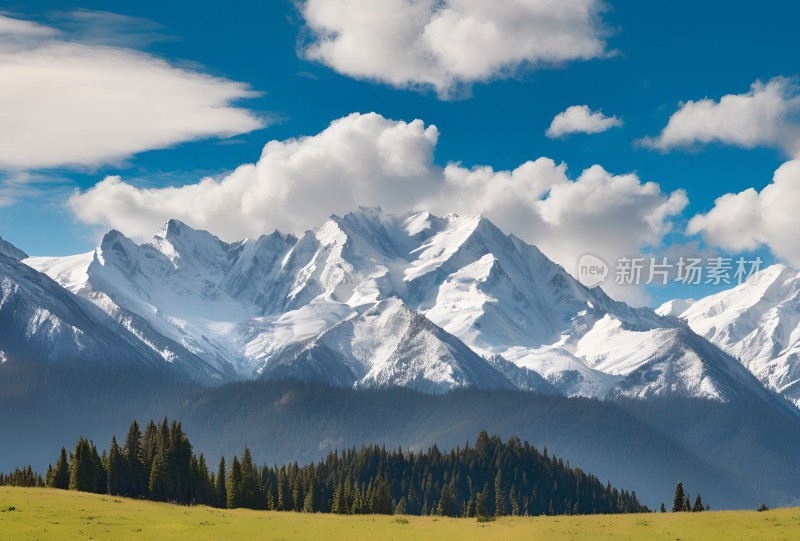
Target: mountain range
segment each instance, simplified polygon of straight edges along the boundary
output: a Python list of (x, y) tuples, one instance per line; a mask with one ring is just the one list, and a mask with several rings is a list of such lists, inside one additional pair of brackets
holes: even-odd
[(753, 275), (745, 282), (731, 289), (697, 300), (682, 300), (665, 303), (656, 311), (661, 314), (677, 316), (688, 324), (694, 332), (704, 337), (737, 359), (768, 388), (782, 395), (800, 407), (800, 272), (780, 264), (775, 264)]
[[(111, 423), (135, 414), (178, 416), (186, 420), (207, 450), (231, 453), (218, 436), (288, 460), (313, 460), (334, 444), (359, 444), (367, 440), (420, 448), (435, 441), (454, 443), (482, 428), (520, 435), (552, 447), (591, 470), (656, 498), (680, 477), (701, 483), (725, 505), (751, 505), (752, 486), (765, 501), (794, 502), (800, 495), (789, 456), (800, 442), (796, 338), (800, 338), (797, 271), (779, 266), (769, 267), (738, 288), (698, 301), (674, 300), (656, 310), (632, 307), (607, 296), (601, 288), (586, 288), (537, 249), (479, 216), (435, 216), (425, 211), (390, 215), (378, 209), (360, 209), (298, 236), (277, 232), (231, 243), (175, 220), (168, 221), (149, 241), (139, 244), (117, 231), (108, 232), (93, 252), (65, 257), (31, 257), (0, 239), (0, 429), (27, 435), (23, 457), (47, 437), (60, 442), (61, 432), (112, 433)], [(752, 456), (759, 453), (781, 466), (752, 470)], [(421, 404), (399, 415), (397, 395)], [(375, 411), (375, 416), (349, 410), (353, 404)], [(291, 419), (292, 431), (277, 429)]]
[[(362, 209), (342, 217), (334, 216), (315, 230), (298, 237), (279, 232), (231, 243), (172, 219), (149, 241), (140, 245), (116, 231), (109, 232), (93, 252), (69, 257), (23, 258), (21, 262), (49, 277), (70, 292), (102, 310), (117, 325), (93, 322), (114, 329), (122, 325), (128, 333), (112, 332), (135, 342), (147, 364), (157, 356), (163, 366), (180, 367), (193, 381), (209, 384), (258, 378), (300, 379), (356, 388), (402, 386), (434, 394), (459, 387), (518, 388), (575, 396), (604, 398), (618, 395), (644, 399), (652, 396), (675, 395), (725, 401), (741, 393), (773, 399), (739, 362), (676, 319), (614, 301), (599, 288), (587, 289), (533, 246), (502, 232), (483, 216), (436, 216), (423, 211), (394, 216), (375, 209)], [(41, 308), (31, 301), (31, 318)]]

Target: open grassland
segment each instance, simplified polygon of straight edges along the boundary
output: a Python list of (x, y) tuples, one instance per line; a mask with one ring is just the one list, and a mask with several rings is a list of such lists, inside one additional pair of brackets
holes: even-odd
[(611, 540), (725, 540), (800, 540), (800, 508), (789, 508), (759, 513), (750, 511), (603, 516), (504, 518), (491, 523), (479, 523), (473, 519), (452, 519), (433, 517), (349, 516), (214, 509), (205, 507), (188, 507), (50, 489), (0, 487), (0, 540), (31, 539), (131, 539), (154, 540), (188, 539), (195, 540), (315, 540), (370, 541), (415, 539), (424, 540), (508, 540), (515, 539), (556, 541), (561, 540), (586, 541)]

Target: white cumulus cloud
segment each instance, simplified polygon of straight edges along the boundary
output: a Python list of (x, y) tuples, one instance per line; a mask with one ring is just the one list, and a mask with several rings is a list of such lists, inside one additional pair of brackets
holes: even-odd
[(168, 147), (182, 142), (209, 137), (226, 137), (260, 128), (265, 122), (252, 112), (232, 105), (236, 100), (257, 95), (248, 85), (209, 75), (193, 69), (179, 68), (153, 55), (127, 48), (71, 40), (69, 35), (48, 26), (0, 14), (0, 169), (26, 170), (62, 166), (90, 167), (122, 160), (142, 151)]
[(475, 83), (512, 75), (520, 69), (598, 57), (606, 54), (605, 32), (599, 16), (604, 6), (601, 0), (391, 0), (305, 0), (301, 5), (301, 12), (312, 35), (311, 41), (303, 50), (305, 57), (322, 63), (347, 76), (383, 82), (399, 88), (432, 87), (442, 99), (451, 97)]
[(707, 98), (697, 101), (689, 101), (680, 105), (679, 109), (670, 118), (667, 125), (658, 136), (640, 140), (646, 146), (664, 151), (680, 147), (688, 147), (712, 143), (728, 144), (748, 149), (761, 146), (779, 148), (793, 156), (800, 155), (800, 126), (797, 116), (800, 111), (800, 93), (796, 79), (776, 77), (765, 84), (757, 80), (746, 94), (724, 95), (718, 102)]
[[(115, 228), (138, 238), (149, 238), (168, 218), (177, 218), (195, 227), (210, 230), (228, 240), (251, 237), (276, 229), (297, 233), (321, 224), (331, 213), (342, 214), (361, 206), (380, 206), (393, 213), (423, 208), (438, 213), (483, 214), (498, 226), (540, 247), (545, 253), (572, 271), (579, 255), (589, 250), (611, 260), (636, 253), (645, 246), (658, 245), (671, 226), (671, 218), (681, 212), (687, 203), (685, 192), (663, 193), (655, 182), (642, 182), (635, 174), (615, 175), (595, 165), (573, 179), (567, 175), (567, 166), (545, 157), (523, 163), (514, 170), (496, 170), (489, 166), (466, 168), (455, 162), (442, 167), (433, 160), (439, 134), (436, 127), (417, 120), (409, 122), (391, 120), (372, 113), (351, 115), (334, 121), (326, 130), (312, 136), (267, 143), (257, 163), (243, 165), (222, 178), (207, 178), (182, 187), (142, 188), (112, 176), (83, 192), (76, 192), (68, 202), (74, 214), (82, 222)], [(630, 300), (641, 291), (626, 288), (615, 293)]]
[(759, 192), (752, 188), (738, 193), (729, 193), (717, 199), (714, 206), (708, 213), (697, 215), (689, 222), (687, 232), (691, 234), (702, 234), (707, 243), (732, 251), (757, 249), (766, 246), (778, 257), (795, 266), (800, 266), (800, 219), (800, 160), (792, 160), (781, 165), (774, 174), (772, 182)]
[(572, 133), (580, 133), (593, 134), (603, 132), (611, 128), (621, 126), (623, 123), (621, 119), (615, 116), (607, 116), (600, 111), (591, 111), (587, 105), (576, 105), (569, 107), (564, 111), (556, 115), (550, 125), (546, 132), (547, 137), (554, 138), (559, 138)]

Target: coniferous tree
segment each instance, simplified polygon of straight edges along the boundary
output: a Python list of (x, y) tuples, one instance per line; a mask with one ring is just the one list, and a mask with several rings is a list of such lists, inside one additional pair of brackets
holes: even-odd
[(303, 507), (303, 512), (313, 513), (317, 511), (315, 499), (316, 499), (316, 495), (315, 484), (312, 482), (306, 492)]
[(227, 508), (231, 509), (241, 507), (242, 501), (242, 472), (240, 463), (237, 457), (235, 455), (232, 461), (230, 474), (229, 474), (226, 487), (227, 493)]
[(485, 517), (489, 516), (488, 506), (488, 502), (489, 492), (488, 484), (485, 484), (483, 490), (477, 494), (476, 499), (476, 503), (475, 516), (480, 517)]
[(164, 458), (161, 453), (157, 453), (154, 458), (152, 464), (149, 477), (148, 491), (151, 499), (158, 501), (166, 501), (169, 493), (167, 485), (165, 469)]
[(704, 506), (700, 495), (699, 492), (695, 500), (692, 510), (694, 512), (700, 512), (704, 511)]
[(220, 460), (216, 477), (215, 482), (216, 501), (218, 506), (223, 507), (227, 507), (226, 469), (226, 465), (224, 455)]
[(70, 476), (69, 489), (79, 491), (101, 493), (105, 492), (106, 486), (105, 477), (103, 467), (95, 446), (88, 440), (81, 437), (76, 445), (70, 465)]
[(672, 512), (680, 512), (684, 510), (685, 502), (685, 494), (682, 482), (678, 482), (675, 490), (673, 503)]
[(505, 486), (502, 475), (502, 471), (498, 470), (495, 480), (494, 486), (495, 490), (495, 516), (503, 516), (507, 514), (505, 502)]
[[(434, 445), (427, 452), (391, 451), (375, 446), (332, 453), (320, 463), (299, 467), (296, 463), (281, 467), (256, 467), (247, 447), (241, 459), (235, 458), (230, 476), (223, 457), (216, 475), (209, 473), (203, 453), (197, 456), (178, 422), (165, 419), (157, 425), (151, 421), (142, 435), (136, 422), (132, 423), (123, 448), (113, 437), (109, 452), (103, 451), (101, 458), (92, 442), (81, 437), (69, 459), (65, 449), (47, 476), (48, 485), (105, 493), (143, 496), (154, 500), (262, 509), (295, 510), (361, 514), (368, 513), (438, 514), (448, 516), (487, 516), (495, 514), (619, 513), (648, 511), (638, 501), (635, 493), (614, 488), (555, 457), (545, 456), (529, 445), (513, 438), (504, 444), (499, 437), (481, 433), (474, 448), (467, 446), (443, 453)], [(0, 483), (39, 487), (45, 481), (29, 467), (0, 476)], [(142, 469), (142, 483), (138, 490), (135, 471), (138, 466)], [(700, 497), (692, 509), (704, 508)]]
[(437, 508), (437, 514), (441, 516), (454, 517), (459, 516), (459, 510), (454, 496), (449, 486), (444, 486), (442, 489), (441, 494)]
[(142, 435), (138, 423), (134, 420), (130, 426), (127, 436), (122, 449), (122, 453), (127, 473), (127, 483), (125, 495), (136, 498), (147, 495), (149, 480), (149, 468), (146, 464), (145, 455), (142, 445)]
[(50, 480), (49, 486), (53, 488), (64, 489), (64, 490), (69, 489), (70, 477), (70, 473), (66, 450), (62, 447), (61, 453), (57, 462)]
[(128, 493), (127, 486), (127, 481), (126, 468), (122, 454), (115, 437), (112, 437), (111, 447), (108, 456), (107, 477), (107, 493), (111, 495), (119, 495)]
[(292, 501), (291, 489), (290, 489), (285, 468), (278, 473), (278, 510), (287, 511), (291, 510), (293, 506)]

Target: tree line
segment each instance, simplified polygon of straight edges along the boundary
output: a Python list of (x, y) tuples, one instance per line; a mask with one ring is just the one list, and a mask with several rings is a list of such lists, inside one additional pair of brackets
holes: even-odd
[[(692, 505), (691, 496), (684, 491), (683, 483), (679, 481), (676, 486), (673, 498), (672, 512), (701, 512), (710, 510), (710, 506), (703, 503), (701, 495), (698, 493)], [(666, 506), (662, 501), (661, 508), (661, 512), (666, 513)]]
[(650, 512), (637, 498), (635, 492), (620, 490), (552, 455), (514, 437), (505, 442), (482, 431), (475, 442), (443, 453), (435, 445), (424, 452), (368, 446), (329, 453), (324, 460), (310, 465), (256, 466), (248, 448), (229, 462), (222, 456), (215, 471), (211, 471), (202, 453), (197, 457), (179, 422), (165, 419), (160, 424), (150, 421), (143, 432), (134, 420), (122, 445), (113, 437), (109, 449), (99, 453), (93, 441), (80, 437), (71, 453), (63, 448), (43, 479), (28, 468), (0, 478), (0, 484), (24, 484), (186, 504), (199, 504), (217, 507), (352, 514), (396, 514), (483, 517), (510, 515), (598, 514)]

